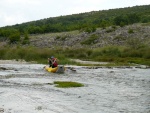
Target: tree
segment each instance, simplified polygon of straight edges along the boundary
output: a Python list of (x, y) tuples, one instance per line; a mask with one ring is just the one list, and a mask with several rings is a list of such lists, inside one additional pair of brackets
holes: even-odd
[(102, 20), (100, 24), (100, 28), (101, 26), (104, 30), (107, 26), (107, 24), (106, 20)]
[(140, 17), (136, 14), (134, 13), (132, 14), (128, 14), (127, 16), (128, 20), (128, 24), (132, 24), (140, 21)]
[(24, 38), (22, 42), (22, 44), (29, 44), (29, 37), (27, 32), (24, 33)]
[(126, 15), (121, 15), (114, 18), (114, 24), (116, 25), (123, 26), (128, 24), (128, 19)]
[(20, 41), (20, 32), (16, 32), (16, 33), (10, 35), (9, 37), (10, 43), (18, 43), (16, 42)]

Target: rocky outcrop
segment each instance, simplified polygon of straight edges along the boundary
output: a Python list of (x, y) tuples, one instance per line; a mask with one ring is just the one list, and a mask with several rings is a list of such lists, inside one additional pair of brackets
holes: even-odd
[[(83, 48), (82, 47), (96, 48), (110, 45), (114, 45), (131, 46), (136, 46), (134, 47), (147, 44), (145, 45), (150, 45), (150, 32), (149, 34), (150, 29), (150, 25), (139, 24), (135, 24), (131, 25), (122, 27), (109, 27), (105, 29), (97, 29), (95, 32), (91, 33), (82, 32), (74, 33), (66, 32), (54, 34), (50, 34), (36, 35), (30, 37), (30, 45), (33, 45), (37, 47), (49, 47), (51, 48), (56, 46), (63, 47)], [(84, 44), (80, 43), (83, 42), (88, 39), (88, 38), (93, 35), (94, 35), (98, 37), (97, 39), (93, 40), (93, 42), (89, 44)]]

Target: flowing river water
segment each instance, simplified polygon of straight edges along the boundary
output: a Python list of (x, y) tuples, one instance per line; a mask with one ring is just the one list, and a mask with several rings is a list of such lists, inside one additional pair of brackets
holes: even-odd
[[(142, 69), (133, 67), (131, 68), (104, 68), (90, 69), (85, 67), (75, 66), (71, 66), (77, 71), (73, 71), (68, 68), (64, 74), (48, 73), (43, 69), (44, 65), (42, 64), (36, 64), (17, 62), (4, 61), (0, 63), (0, 113), (150, 113), (150, 69)], [(70, 81), (82, 83), (84, 84), (84, 87), (72, 88), (58, 88), (52, 83), (55, 81)]]

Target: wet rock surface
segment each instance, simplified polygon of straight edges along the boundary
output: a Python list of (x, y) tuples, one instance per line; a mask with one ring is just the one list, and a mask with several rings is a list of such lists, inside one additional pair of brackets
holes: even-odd
[[(132, 67), (133, 68), (88, 68), (76, 66), (69, 66), (64, 74), (49, 73), (43, 70), (44, 65), (42, 64), (15, 63), (0, 63), (0, 67), (6, 68), (6, 70), (0, 70), (0, 113), (61, 113), (63, 112), (68, 113), (150, 113), (150, 69), (148, 68), (145, 69)], [(52, 83), (55, 81), (73, 81), (83, 83), (85, 87), (75, 88), (58, 88)], [(71, 69), (75, 70), (77, 71), (72, 71)]]

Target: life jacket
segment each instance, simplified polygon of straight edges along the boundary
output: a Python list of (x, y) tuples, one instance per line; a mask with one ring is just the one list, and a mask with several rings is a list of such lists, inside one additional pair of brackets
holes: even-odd
[(56, 60), (57, 60), (57, 58), (53, 58), (52, 60), (53, 62), (53, 66), (56, 67), (58, 66), (58, 64)]

